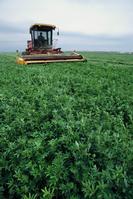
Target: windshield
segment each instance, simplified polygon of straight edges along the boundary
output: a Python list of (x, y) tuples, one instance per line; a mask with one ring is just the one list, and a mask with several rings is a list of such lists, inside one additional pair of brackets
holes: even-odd
[(42, 49), (52, 48), (52, 30), (41, 31), (37, 31), (33, 30), (31, 33), (33, 46), (35, 48), (44, 48)]

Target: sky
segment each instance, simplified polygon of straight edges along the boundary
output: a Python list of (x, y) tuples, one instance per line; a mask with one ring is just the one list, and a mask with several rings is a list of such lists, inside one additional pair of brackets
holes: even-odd
[(55, 33), (54, 46), (58, 47), (62, 47), (63, 50), (77, 50), (100, 51), (110, 51), (133, 52), (133, 0), (65, 0), (0, 0), (0, 51), (7, 51), (24, 50), (26, 47), (26, 41), (30, 39), (29, 28), (32, 24), (37, 23), (44, 23), (53, 24), (59, 27), (60, 32), (60, 36), (58, 38)]

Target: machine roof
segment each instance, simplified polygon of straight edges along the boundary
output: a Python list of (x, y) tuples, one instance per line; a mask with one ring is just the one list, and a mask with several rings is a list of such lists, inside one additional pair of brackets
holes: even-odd
[(55, 29), (57, 27), (54, 25), (48, 24), (44, 24), (36, 23), (38, 24), (33, 24), (30, 28), (30, 30), (37, 29), (35, 28), (40, 29)]

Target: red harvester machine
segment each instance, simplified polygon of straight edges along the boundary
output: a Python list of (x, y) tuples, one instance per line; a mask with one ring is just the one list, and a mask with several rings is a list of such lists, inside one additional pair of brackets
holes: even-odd
[(82, 62), (87, 60), (81, 55), (75, 52), (69, 53), (65, 53), (61, 51), (61, 48), (53, 48), (53, 31), (57, 28), (53, 25), (47, 24), (35, 24), (30, 27), (31, 40), (29, 41), (27, 41), (27, 50), (17, 57), (17, 63), (20, 64), (26, 64), (43, 63), (62, 62)]

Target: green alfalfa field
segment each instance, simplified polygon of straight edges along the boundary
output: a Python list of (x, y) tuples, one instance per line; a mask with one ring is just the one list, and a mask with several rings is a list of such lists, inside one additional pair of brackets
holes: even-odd
[(82, 54), (87, 58), (87, 62), (81, 63), (59, 63), (43, 65), (34, 65), (24, 66), (15, 64), (15, 54), (0, 54), (0, 117), (1, 121), (0, 132), (0, 199), (89, 199), (133, 199), (133, 54), (83, 52)]

